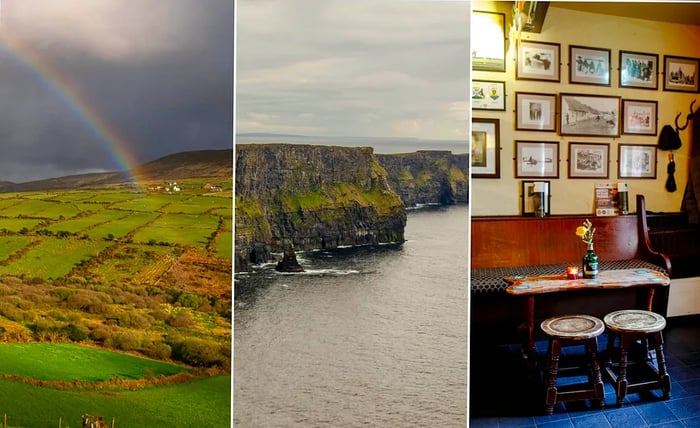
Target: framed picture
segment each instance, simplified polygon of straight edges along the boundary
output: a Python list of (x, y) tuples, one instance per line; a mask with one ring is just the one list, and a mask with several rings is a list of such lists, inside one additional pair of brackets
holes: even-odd
[(560, 98), (560, 135), (576, 135), (610, 137), (619, 137), (620, 97), (616, 96), (586, 95), (561, 93)]
[(472, 102), (472, 109), (477, 110), (494, 110), (505, 111), (505, 81), (500, 81), (472, 80), (471, 84), (472, 86), (471, 98)]
[(570, 142), (568, 148), (568, 157), (569, 165), (568, 178), (609, 178), (609, 144), (605, 143), (582, 143)]
[(635, 100), (628, 100), (622, 99), (622, 115), (623, 119), (622, 134), (652, 135), (653, 136), (657, 135), (657, 101)]
[(556, 94), (551, 94), (520, 92), (516, 92), (515, 95), (516, 100), (515, 104), (516, 116), (516, 130), (521, 130), (556, 131), (556, 123), (555, 119), (556, 111)]
[(663, 89), (667, 91), (692, 92), (698, 92), (698, 71), (700, 62), (697, 58), (693, 58), (664, 55), (664, 82)]
[(618, 164), (619, 164), (618, 178), (644, 178), (655, 179), (657, 162), (656, 151), (656, 145), (647, 145), (619, 144)]
[[(544, 203), (544, 215), (550, 215), (550, 181), (539, 181), (523, 180), (521, 183), (521, 211), (523, 216), (535, 216), (536, 211), (540, 204)], [(544, 193), (543, 198), (537, 198), (535, 193)], [(545, 190), (542, 192), (535, 192), (535, 190)]]
[(595, 48), (580, 46), (570, 45), (569, 52), (570, 69), (569, 82), (574, 83), (596, 85), (607, 86), (611, 86), (610, 73), (610, 63), (611, 53), (610, 49)]
[(560, 44), (556, 43), (538, 42), (523, 40), (519, 40), (517, 48), (516, 79), (525, 80), (539, 80), (560, 82)]
[(518, 141), (515, 144), (515, 164), (515, 178), (533, 178), (546, 177), (559, 178), (559, 142)]
[(472, 59), (472, 69), (479, 71), (489, 71), (506, 72), (505, 57), (505, 14), (495, 12), (473, 11), (471, 18), (471, 23), (472, 33), (471, 37)]
[(658, 90), (658, 54), (623, 51), (619, 51), (619, 87), (647, 89)]
[(499, 119), (472, 118), (471, 139), (471, 176), (474, 178), (500, 178), (500, 144)]

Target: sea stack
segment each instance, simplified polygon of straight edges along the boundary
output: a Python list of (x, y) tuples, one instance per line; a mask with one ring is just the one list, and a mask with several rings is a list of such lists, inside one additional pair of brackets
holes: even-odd
[(284, 252), (283, 259), (276, 264), (276, 270), (282, 272), (304, 272), (303, 267), (298, 263), (295, 252), (293, 246), (290, 245)]

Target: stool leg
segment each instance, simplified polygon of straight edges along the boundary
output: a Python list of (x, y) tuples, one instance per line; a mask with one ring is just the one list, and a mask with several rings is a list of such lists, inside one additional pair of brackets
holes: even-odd
[(555, 339), (551, 339), (549, 343), (548, 360), (546, 383), (545, 408), (545, 413), (550, 416), (553, 412), (553, 409), (556, 402), (557, 391), (556, 382), (558, 371), (558, 365), (561, 348), (559, 341)]
[(655, 348), (658, 367), (659, 376), (659, 380), (663, 394), (663, 399), (666, 400), (670, 398), (670, 377), (667, 370), (664, 353), (663, 352), (663, 340), (662, 333), (658, 332), (655, 338), (656, 344)]
[(627, 393), (627, 371), (628, 359), (629, 339), (625, 335), (621, 335), (620, 342), (620, 356), (619, 373), (616, 385), (617, 406), (621, 406)]
[(596, 402), (595, 404), (600, 408), (604, 407), (604, 388), (597, 353), (598, 346), (597, 339), (594, 338), (586, 342), (586, 346), (588, 349), (588, 353), (590, 357), (592, 370), (592, 385), (595, 392)]

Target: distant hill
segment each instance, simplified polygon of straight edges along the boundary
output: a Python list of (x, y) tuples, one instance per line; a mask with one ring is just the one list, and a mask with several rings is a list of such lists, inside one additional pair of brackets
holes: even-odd
[(166, 156), (138, 166), (127, 173), (119, 172), (93, 173), (67, 176), (21, 183), (15, 183), (7, 181), (0, 181), (0, 192), (34, 191), (47, 190), (88, 188), (127, 183), (134, 177), (139, 181), (164, 180), (205, 177), (233, 177), (233, 149), (207, 150), (182, 152)]

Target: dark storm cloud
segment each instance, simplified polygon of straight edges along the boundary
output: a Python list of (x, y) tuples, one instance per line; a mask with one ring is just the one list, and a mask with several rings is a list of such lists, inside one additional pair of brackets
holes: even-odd
[(242, 0), (238, 2), (237, 107), (237, 132), (267, 132), (338, 136), (411, 137), (426, 139), (466, 140), (469, 72), (468, 30), (469, 3), (456, 1), (373, 1), (311, 0), (291, 2)]
[(87, 106), (118, 132), (140, 163), (180, 151), (231, 147), (233, 104), (233, 0), (34, 0), (30, 2), (18, 0), (3, 0), (0, 24), (0, 180), (25, 181), (61, 175), (119, 168), (113, 153), (57, 89), (60, 85), (53, 75), (47, 82), (30, 66), (17, 59), (17, 52), (10, 51), (2, 38), (10, 35), (28, 46), (79, 92)]

